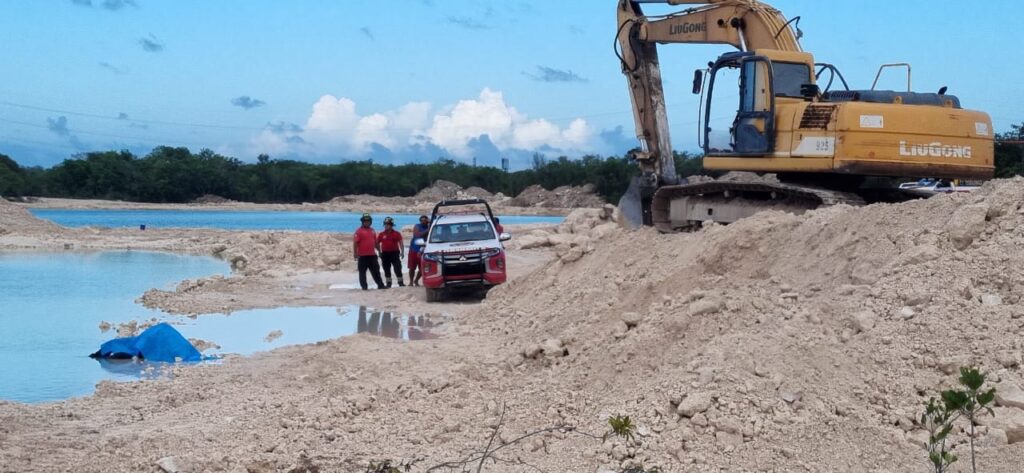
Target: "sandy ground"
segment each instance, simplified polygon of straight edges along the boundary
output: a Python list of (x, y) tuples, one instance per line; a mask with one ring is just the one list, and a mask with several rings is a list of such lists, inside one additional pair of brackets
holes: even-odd
[[(175, 291), (149, 291), (142, 302), (179, 313), (278, 305), (366, 304), (412, 313), (443, 311), (451, 317), (439, 339), (405, 343), (365, 334), (280, 350), (210, 366), (182, 366), (168, 379), (128, 383), (100, 383), (94, 396), (43, 405), (0, 403), (0, 471), (97, 471), (364, 472), (372, 461), (411, 462), (411, 471), (461, 471), (485, 447), (500, 448), (482, 471), (611, 472), (642, 465), (670, 471), (789, 472), (879, 472), (927, 471), (926, 433), (919, 421), (924, 401), (954, 384), (957, 367), (978, 365), (998, 389), (996, 415), (982, 417), (976, 430), (978, 472), (1024, 472), (1024, 304), (1024, 179), (990, 182), (979, 192), (890, 205), (826, 208), (798, 216), (769, 211), (728, 226), (711, 225), (693, 234), (661, 235), (649, 230), (623, 231), (607, 210), (576, 211), (559, 227), (518, 231), (510, 248), (514, 279), (482, 300), (428, 305), (416, 288), (361, 292), (328, 289), (352, 277), (345, 235), (274, 232), (138, 232), (58, 229), (30, 219), (21, 208), (0, 202), (0, 249), (133, 248), (216, 254), (236, 266), (234, 276), (183, 282)], [(600, 439), (612, 415), (628, 415), (638, 425), (634, 440)], [(959, 422), (950, 443), (961, 459), (951, 471), (971, 471), (965, 422)], [(561, 427), (516, 443), (524, 433)]]

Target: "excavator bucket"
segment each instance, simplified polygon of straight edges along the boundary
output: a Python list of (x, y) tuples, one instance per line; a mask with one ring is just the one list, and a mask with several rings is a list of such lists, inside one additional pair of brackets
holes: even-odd
[(618, 205), (623, 224), (631, 228), (638, 228), (643, 225), (650, 225), (650, 206), (653, 195), (649, 195), (648, 187), (644, 185), (643, 179), (639, 177), (634, 177), (631, 181), (626, 193), (620, 198)]

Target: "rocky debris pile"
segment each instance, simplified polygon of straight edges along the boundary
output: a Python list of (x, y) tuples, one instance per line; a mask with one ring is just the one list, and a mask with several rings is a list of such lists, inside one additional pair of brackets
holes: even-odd
[[(909, 471), (927, 462), (920, 416), (927, 399), (952, 386), (959, 366), (979, 365), (1002, 394), (994, 416), (981, 420), (979, 461), (992, 471), (1014, 471), (1024, 450), (1024, 369), (1024, 299), (1024, 253), (1012, 249), (1024, 247), (1024, 178), (987, 183), (979, 192), (894, 204), (824, 208), (799, 216), (768, 211), (728, 226), (711, 226), (692, 234), (663, 235), (647, 229), (627, 232), (619, 230), (577, 246), (582, 254), (564, 257), (527, 277), (493, 290), (484, 305), (497, 313), (480, 323), (507, 337), (508, 368), (524, 378), (535, 372), (566, 386), (590, 386), (609, 412), (624, 410), (653, 432), (644, 442), (645, 453), (663, 465), (681, 462), (699, 470)], [(523, 236), (519, 245), (570, 245), (576, 234), (559, 231), (544, 239)], [(555, 359), (538, 355), (535, 348), (550, 339), (561, 340), (569, 355)], [(955, 431), (954, 453), (967, 459), (966, 435)], [(611, 451), (605, 466), (619, 468), (632, 456)]]
[(24, 207), (0, 198), (0, 235), (11, 233), (28, 232), (58, 232), (62, 230), (60, 226), (44, 220), (35, 217)]
[(460, 193), (470, 198), (474, 198), (485, 199), (489, 200), (495, 198), (495, 194), (493, 194), (487, 190), (483, 188), (476, 186), (472, 186), (465, 189)]
[(571, 212), (562, 223), (549, 230), (545, 229), (536, 229), (512, 241), (510, 247), (526, 250), (540, 248), (552, 247), (560, 260), (566, 263), (574, 261), (593, 251), (595, 242), (621, 231), (618, 221), (618, 209), (614, 206), (607, 204), (599, 209), (577, 209)]
[(561, 186), (549, 191), (539, 185), (532, 185), (523, 190), (520, 194), (510, 200), (507, 205), (523, 207), (561, 208), (581, 208), (588, 207), (593, 208), (600, 207), (606, 203), (595, 192), (595, 187), (592, 183), (581, 186)]
[(217, 195), (213, 194), (205, 194), (193, 200), (193, 204), (218, 204), (235, 203), (236, 201)]
[(418, 201), (436, 201), (456, 199), (463, 190), (463, 188), (457, 184), (446, 180), (436, 180), (429, 186), (419, 191), (413, 198)]
[[(780, 183), (776, 175), (771, 173), (759, 174), (751, 172), (739, 171), (731, 171), (713, 180), (735, 182), (777, 183)], [(706, 176), (696, 176), (694, 177), (706, 178)]]

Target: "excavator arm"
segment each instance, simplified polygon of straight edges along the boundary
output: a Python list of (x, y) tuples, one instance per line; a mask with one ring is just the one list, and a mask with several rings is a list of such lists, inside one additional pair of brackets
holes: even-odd
[[(779, 10), (754, 0), (619, 0), (618, 13), (617, 51), (629, 85), (637, 136), (641, 144), (639, 151), (632, 153), (632, 158), (640, 165), (641, 175), (632, 184), (620, 205), (626, 218), (635, 225), (651, 223), (650, 203), (654, 193), (659, 186), (675, 184), (678, 179), (675, 169), (659, 61), (656, 44), (670, 43), (730, 44), (742, 51), (769, 49), (801, 52), (798, 36)], [(645, 16), (641, 8), (641, 3), (658, 3), (672, 5), (699, 5), (676, 13), (654, 17)]]

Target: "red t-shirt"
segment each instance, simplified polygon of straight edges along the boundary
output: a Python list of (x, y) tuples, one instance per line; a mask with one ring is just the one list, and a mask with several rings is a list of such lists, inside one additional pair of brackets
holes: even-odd
[(393, 230), (385, 230), (379, 233), (376, 240), (381, 246), (381, 252), (399, 252), (403, 242), (401, 233), (392, 229)]
[(375, 245), (377, 233), (370, 227), (360, 227), (355, 231), (353, 239), (357, 246), (357, 256), (376, 256)]

